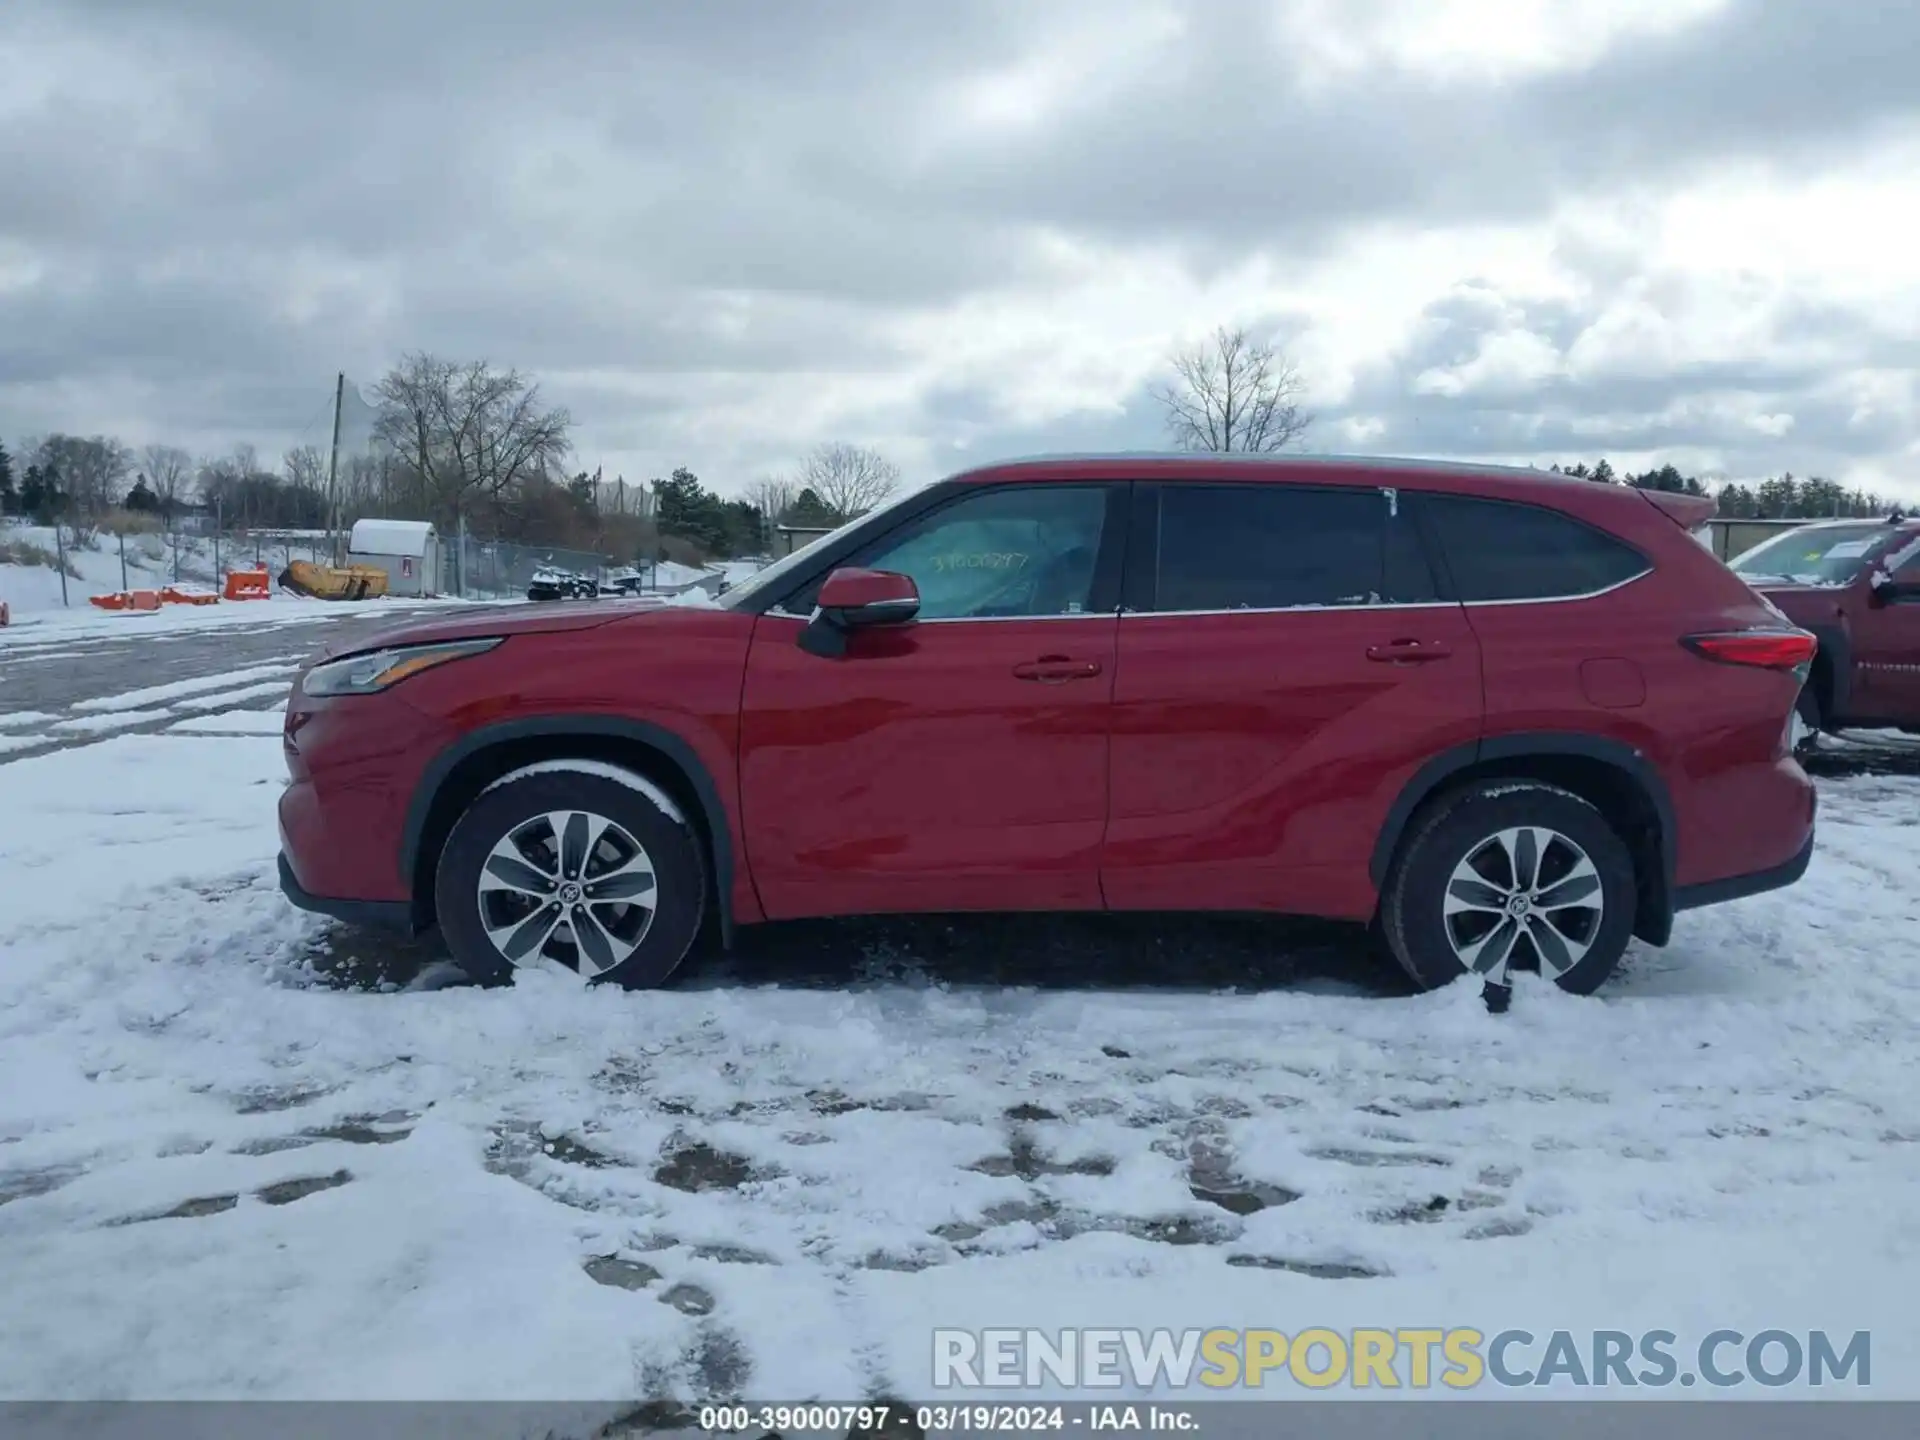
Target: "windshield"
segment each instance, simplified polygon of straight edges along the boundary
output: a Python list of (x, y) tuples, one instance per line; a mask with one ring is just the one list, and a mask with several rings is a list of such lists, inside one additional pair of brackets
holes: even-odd
[(920, 492), (916, 490), (898, 495), (879, 507), (809, 542), (729, 588), (720, 599), (720, 607), (730, 609), (750, 608), (761, 596), (780, 591), (790, 576), (804, 568), (828, 542), (844, 538), (851, 528), (880, 520)]
[(1837, 525), (1788, 531), (1767, 541), (1732, 560), (1730, 568), (1745, 580), (1772, 580), (1813, 585), (1841, 585), (1853, 580), (1865, 566), (1867, 557), (1890, 532), (1884, 521), (1857, 525)]

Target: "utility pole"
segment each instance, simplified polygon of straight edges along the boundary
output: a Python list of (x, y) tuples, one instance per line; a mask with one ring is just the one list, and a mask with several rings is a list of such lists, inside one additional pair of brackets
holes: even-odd
[(328, 533), (333, 565), (340, 564), (337, 527), (337, 473), (344, 392), (344, 372), (337, 372), (336, 393), (328, 477)]
[(63, 608), (69, 607), (70, 603), (67, 581), (67, 563), (62, 522), (63, 513), (65, 508), (64, 502), (57, 502), (57, 507), (54, 512), (54, 524), (57, 558), (57, 564), (61, 587)]

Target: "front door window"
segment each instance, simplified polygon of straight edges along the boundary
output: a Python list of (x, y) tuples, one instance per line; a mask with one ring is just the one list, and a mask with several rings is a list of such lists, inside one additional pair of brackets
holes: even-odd
[(1090, 486), (1029, 486), (986, 491), (960, 499), (890, 537), (850, 564), (909, 575), (920, 590), (922, 620), (1033, 618), (1084, 613), (1090, 600), (1108, 502), (1107, 488)]

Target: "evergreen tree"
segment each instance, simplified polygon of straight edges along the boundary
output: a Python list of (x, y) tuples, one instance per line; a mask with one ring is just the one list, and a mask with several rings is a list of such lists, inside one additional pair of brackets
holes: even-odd
[(12, 458), (6, 449), (4, 443), (0, 443), (0, 515), (11, 516), (20, 513), (20, 499), (16, 489)]
[(693, 472), (681, 466), (667, 479), (653, 481), (656, 520), (661, 534), (680, 537), (690, 541), (708, 556), (724, 555), (729, 551), (729, 526), (726, 504), (717, 496), (707, 491)]
[(144, 474), (140, 474), (123, 501), (124, 509), (138, 513), (155, 513), (159, 508), (159, 499), (150, 487)]
[(21, 513), (30, 516), (37, 525), (52, 525), (64, 509), (65, 497), (61, 489), (59, 475), (52, 465), (43, 467), (30, 465), (25, 473), (20, 496)]
[(783, 519), (783, 523), (799, 527), (831, 527), (840, 523), (839, 519), (814, 489), (809, 487), (802, 490)]

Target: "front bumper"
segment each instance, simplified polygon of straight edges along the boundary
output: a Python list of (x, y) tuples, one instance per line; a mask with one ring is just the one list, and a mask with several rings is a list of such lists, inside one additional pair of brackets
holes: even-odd
[(313, 895), (301, 886), (286, 853), (282, 851), (278, 857), (279, 886), (286, 898), (299, 909), (326, 916), (357, 927), (410, 933), (415, 929), (412, 904), (404, 901), (376, 901), (337, 899)]

